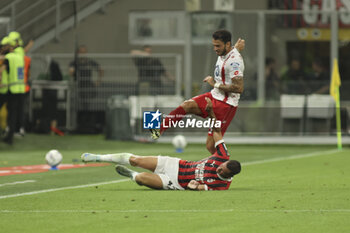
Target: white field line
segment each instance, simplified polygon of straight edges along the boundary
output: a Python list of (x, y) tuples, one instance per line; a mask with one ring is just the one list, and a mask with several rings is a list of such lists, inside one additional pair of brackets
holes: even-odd
[[(84, 188), (93, 186), (110, 184), (123, 182), (128, 181), (130, 181), (130, 179), (124, 179), (120, 180), (117, 180), (111, 181), (92, 184), (81, 185), (75, 186), (61, 187), (63, 188), (48, 189), (29, 192), (13, 194), (0, 196), (0, 199), (5, 199), (15, 197), (23, 196), (32, 195), (57, 191), (73, 189)], [(304, 154), (299, 154), (286, 157), (282, 157), (270, 159), (254, 161), (250, 162), (242, 163), (243, 166), (273, 162), (288, 160), (294, 159), (298, 159), (316, 156), (326, 155), (327, 154), (331, 154), (336, 152), (339, 150), (330, 150), (326, 151), (323, 151), (315, 152)]]
[(120, 180), (117, 180), (105, 182), (96, 183), (92, 184), (81, 185), (75, 186), (71, 186), (58, 188), (41, 190), (29, 192), (24, 193), (20, 193), (8, 195), (0, 196), (0, 199), (4, 199), (14, 197), (25, 196), (29, 195), (33, 195), (42, 193), (46, 193), (50, 192), (66, 190), (70, 189), (74, 189), (90, 187), (94, 186), (103, 185), (109, 184), (118, 183), (130, 180), (131, 179), (124, 179)]
[(255, 209), (249, 210), (229, 209), (207, 210), (195, 209), (191, 209), (185, 210), (181, 209), (175, 210), (177, 209), (169, 210), (143, 210), (135, 209), (133, 210), (0, 210), (0, 213), (59, 213), (220, 213), (224, 212), (257, 213), (277, 213), (281, 212), (288, 213), (350, 213), (350, 209), (285, 209), (287, 210), (279, 209), (272, 210), (270, 209)]
[(332, 150), (322, 151), (314, 152), (303, 154), (298, 154), (285, 157), (280, 157), (269, 159), (247, 162), (241, 164), (245, 166), (250, 165), (261, 164), (266, 163), (282, 161), (289, 160), (305, 158), (311, 157), (324, 155), (331, 154), (335, 153), (339, 151), (338, 149), (334, 149)]
[(6, 183), (0, 184), (0, 187), (4, 186), (13, 185), (21, 184), (30, 183), (36, 182), (36, 180), (26, 180), (22, 181), (18, 181), (9, 183)]

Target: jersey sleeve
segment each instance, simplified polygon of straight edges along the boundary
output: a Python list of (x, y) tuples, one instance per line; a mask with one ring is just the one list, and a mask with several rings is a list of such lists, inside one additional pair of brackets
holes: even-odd
[(216, 153), (220, 156), (224, 157), (228, 157), (230, 156), (227, 150), (227, 148), (224, 142), (224, 140), (220, 140), (216, 142), (215, 145), (216, 149)]
[(237, 54), (235, 57), (230, 60), (229, 71), (229, 77), (232, 78), (239, 77), (243, 77), (244, 67), (243, 60), (241, 56), (242, 55)]

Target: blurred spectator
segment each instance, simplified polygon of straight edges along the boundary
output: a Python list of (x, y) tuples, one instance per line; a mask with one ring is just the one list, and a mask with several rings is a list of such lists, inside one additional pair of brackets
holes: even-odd
[[(1, 76), (3, 76), (1, 70), (0, 71), (1, 72), (0, 77), (0, 107), (1, 117), (0, 115), (1, 121), (1, 126), (0, 130), (1, 134), (5, 132), (5, 129), (7, 125), (7, 109), (5, 104), (7, 101), (7, 89), (6, 84), (7, 86), (7, 81)], [(2, 66), (5, 61), (3, 57), (6, 53), (7, 45), (2, 43), (0, 43), (0, 56), (2, 56), (0, 60), (0, 70), (1, 68)]]
[[(92, 59), (87, 57), (86, 55), (88, 51), (86, 45), (80, 45), (77, 52), (78, 56), (77, 60), (72, 61), (69, 65), (69, 74), (74, 78), (77, 83), (80, 90), (80, 96), (83, 100), (87, 98), (96, 97), (96, 92), (95, 87), (100, 85), (103, 75), (103, 71), (100, 66), (96, 61)], [(93, 75), (93, 71), (98, 72), (98, 80), (94, 83), (92, 79)]]
[(7, 103), (8, 115), (7, 121), (9, 130), (3, 140), (6, 144), (12, 144), (16, 125), (18, 120), (22, 117), (23, 113), (23, 98), (25, 91), (24, 74), (24, 60), (23, 56), (15, 53), (14, 49), (16, 45), (16, 42), (8, 37), (4, 37), (1, 42), (2, 48), (2, 54), (5, 54), (4, 60), (0, 67), (0, 81), (1, 79), (0, 93), (5, 94)]
[[(279, 99), (281, 92), (281, 81), (279, 76), (275, 70), (276, 65), (276, 61), (275, 59), (270, 57), (266, 57), (265, 62), (265, 96), (266, 100), (274, 100)], [(244, 90), (244, 94), (242, 99), (247, 100), (256, 100), (257, 98), (257, 89), (256, 85), (248, 85)], [(258, 75), (259, 74), (255, 73), (252, 79), (254, 84), (258, 83)]]
[(23, 41), (19, 32), (13, 31), (11, 32), (10, 32), (8, 37), (16, 43), (15, 45), (14, 52), (15, 53), (23, 57), (24, 61), (24, 72), (25, 92), (21, 98), (20, 106), (22, 106), (23, 110), (21, 115), (22, 116), (17, 119), (16, 127), (16, 131), (15, 135), (19, 135), (23, 137), (25, 133), (25, 123), (28, 118), (29, 120), (29, 93), (30, 89), (29, 82), (30, 74), (31, 58), (27, 56), (26, 55), (33, 46), (35, 41), (31, 40), (24, 47), (24, 45)]
[(139, 22), (138, 29), (137, 28), (137, 33), (139, 37), (150, 37), (154, 34), (153, 33), (152, 29), (150, 25), (151, 24), (151, 20), (149, 19), (141, 19), (137, 22)]
[(268, 57), (265, 60), (265, 81), (266, 99), (269, 100), (275, 99), (279, 99), (281, 92), (281, 81), (279, 76), (275, 70), (276, 64), (276, 62), (274, 58)]
[(305, 94), (309, 92), (309, 89), (307, 85), (307, 75), (303, 68), (302, 69), (301, 63), (299, 59), (294, 58), (290, 61), (288, 69), (282, 74), (281, 79), (283, 84), (282, 89), (283, 93), (288, 94)]
[(329, 92), (330, 74), (324, 63), (322, 59), (318, 58), (316, 58), (312, 63), (312, 72), (309, 76), (309, 80), (308, 81), (311, 91), (311, 93), (318, 94), (328, 94)]
[(33, 46), (34, 45), (34, 41), (32, 40), (30, 40), (25, 47), (23, 41), (19, 32), (13, 31), (11, 32), (10, 32), (8, 37), (12, 40), (16, 42), (17, 44), (15, 50), (15, 52), (20, 53), (22, 53), (22, 57), (23, 56), (30, 51), (30, 50)]
[[(69, 74), (75, 78), (78, 95), (76, 96), (77, 100), (77, 106), (78, 110), (77, 115), (78, 131), (82, 133), (99, 133), (102, 129), (101, 120), (102, 122), (104, 118), (100, 112), (96, 112), (89, 108), (93, 99), (97, 96), (97, 90), (96, 88), (100, 85), (104, 72), (96, 61), (92, 59), (87, 57), (88, 48), (84, 45), (80, 45), (77, 51), (77, 56), (76, 60), (72, 61), (69, 66)], [(93, 79), (93, 73), (94, 71), (98, 73), (98, 80), (94, 82)]]
[[(44, 88), (42, 91), (42, 107), (40, 117), (36, 122), (35, 131), (38, 133), (49, 133), (53, 134), (56, 132), (61, 132), (57, 128), (58, 124), (57, 119), (58, 119), (57, 96), (57, 90), (53, 89), (48, 89)], [(56, 61), (52, 60), (49, 67), (49, 77), (48, 81), (62, 81), (63, 78), (60, 67)], [(57, 134), (63, 135), (63, 133), (59, 133)]]
[(138, 70), (138, 78), (139, 76), (137, 87), (137, 94), (142, 95), (142, 94), (147, 95), (155, 95), (164, 94), (162, 82), (162, 75), (170, 80), (175, 80), (165, 69), (163, 65), (159, 59), (151, 56), (152, 52), (151, 46), (145, 45), (142, 50), (132, 50), (130, 54), (135, 56), (133, 59), (136, 66)]

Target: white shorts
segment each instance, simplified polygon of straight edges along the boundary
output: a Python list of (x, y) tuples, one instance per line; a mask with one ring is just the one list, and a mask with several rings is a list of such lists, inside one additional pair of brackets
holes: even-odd
[(163, 189), (170, 190), (184, 190), (184, 188), (183, 188), (179, 185), (178, 180), (179, 163), (180, 159), (178, 158), (171, 157), (167, 156), (158, 156), (158, 161), (157, 166), (154, 172), (156, 174), (161, 178), (163, 185)]

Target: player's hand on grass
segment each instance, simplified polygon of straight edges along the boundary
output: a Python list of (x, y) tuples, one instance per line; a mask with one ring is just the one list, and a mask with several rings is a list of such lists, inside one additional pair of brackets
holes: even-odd
[(211, 76), (207, 76), (203, 81), (203, 82), (207, 82), (210, 86), (214, 87), (215, 82), (213, 77)]
[(242, 50), (244, 50), (245, 46), (245, 40), (240, 38), (239, 38), (234, 46), (240, 53)]
[(187, 187), (188, 189), (195, 190), (198, 188), (199, 184), (200, 183), (195, 180), (191, 180), (188, 184)]

